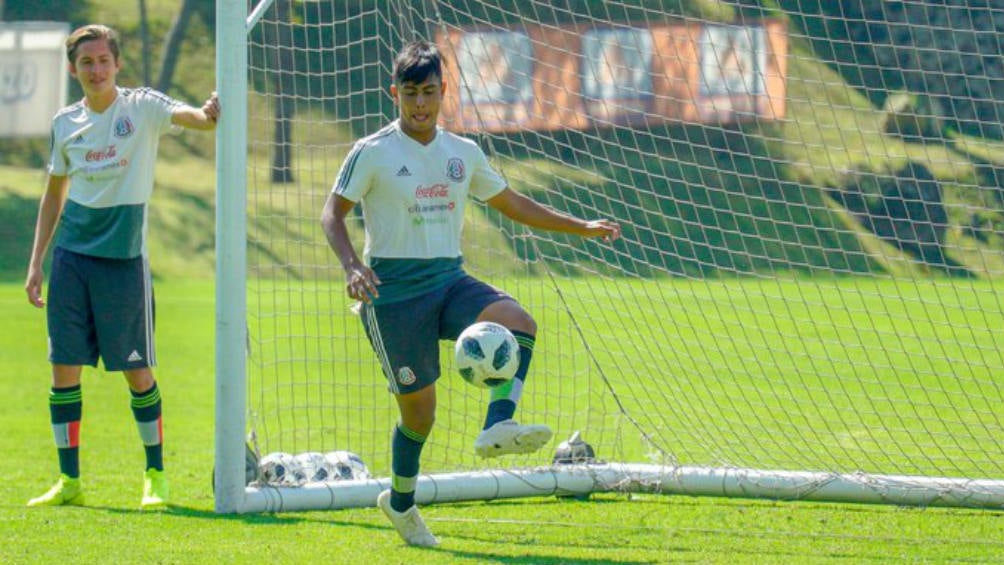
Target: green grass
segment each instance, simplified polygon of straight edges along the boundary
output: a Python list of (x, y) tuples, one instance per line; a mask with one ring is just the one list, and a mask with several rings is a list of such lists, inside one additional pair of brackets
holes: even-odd
[[(991, 478), (1004, 476), (1004, 452), (998, 442), (1004, 410), (999, 402), (1001, 292), (989, 281), (934, 279), (910, 283), (866, 278), (689, 281), (662, 279), (601, 281), (595, 277), (560, 278), (561, 296), (553, 291), (545, 278), (490, 276), (486, 278), (508, 290), (532, 312), (543, 330), (537, 343), (530, 393), (521, 402), (521, 418), (548, 421), (561, 439), (580, 429), (601, 453), (618, 453), (625, 461), (645, 461), (654, 448), (684, 464), (718, 464), (754, 468)], [(255, 281), (250, 284), (251, 398), (264, 449), (302, 451), (317, 445), (354, 445), (371, 466), (386, 470), (385, 449), (370, 446), (393, 422), (394, 412), (388, 396), (366, 384), (382, 379), (355, 318), (346, 315), (348, 304), (339, 281)], [(437, 430), (424, 451), (427, 471), (478, 467), (480, 463), (456, 447), (469, 442), (470, 413), (479, 411), (484, 397), (455, 379), (443, 378), (438, 395), (442, 399)], [(651, 443), (647, 445), (621, 415), (614, 399), (642, 427)]]
[(999, 562), (1004, 559), (1004, 513), (996, 511), (739, 500), (677, 496), (606, 494), (584, 503), (551, 498), (428, 506), (423, 513), (444, 544), (439, 550), (405, 548), (375, 509), (365, 509), (244, 516), (216, 516), (209, 482), (213, 458), (213, 289), (211, 283), (164, 281), (158, 284), (158, 376), (165, 398), (166, 456), (177, 506), (166, 513), (145, 513), (138, 510), (142, 453), (129, 412), (126, 388), (121, 376), (87, 369), (84, 378), (83, 470), (88, 491), (88, 507), (27, 510), (25, 500), (44, 491), (54, 477), (55, 460), (47, 413), (48, 365), (45, 360), (44, 312), (28, 306), (19, 284), (0, 285), (0, 307), (7, 316), (0, 337), (0, 396), (3, 400), (0, 472), (7, 479), (0, 484), (0, 563), (219, 563), (370, 560), (375, 563), (629, 564), (678, 562), (726, 563)]
[[(0, 307), (6, 315), (0, 339), (0, 477), (0, 563), (245, 563), (299, 560), (389, 563), (737, 563), (1004, 562), (1004, 512), (610, 494), (585, 503), (548, 498), (441, 505), (422, 511), (445, 545), (436, 551), (405, 548), (375, 509), (246, 516), (216, 516), (209, 482), (213, 459), (213, 283), (175, 280), (211, 277), (213, 262), (213, 137), (191, 133), (164, 139), (150, 220), (150, 247), (158, 282), (159, 381), (164, 393), (167, 458), (177, 506), (168, 513), (142, 513), (138, 509), (142, 457), (122, 377), (90, 369), (85, 373), (84, 469), (89, 499), (88, 508), (26, 509), (23, 502), (45, 490), (54, 478), (55, 457), (48, 423), (44, 312), (29, 307), (19, 283), (0, 284)], [(675, 235), (667, 240), (644, 240), (653, 250), (714, 236), (709, 252), (686, 249), (682, 271), (753, 255), (768, 262), (829, 263), (828, 257), (860, 257), (860, 270), (891, 273), (915, 268), (821, 193), (823, 187), (840, 187), (845, 169), (893, 170), (908, 160), (924, 161), (949, 189), (945, 199), (954, 204), (978, 202), (952, 185), (976, 186), (972, 162), (1004, 163), (1002, 145), (964, 137), (944, 145), (902, 143), (879, 133), (880, 111), (797, 45), (789, 72), (788, 120), (775, 128), (723, 137), (725, 152), (714, 150), (703, 127), (669, 128), (671, 169), (661, 160), (593, 171), (517, 156), (505, 162), (512, 181), (525, 191), (547, 189), (571, 194), (566, 209), (597, 196), (605, 206), (604, 177), (629, 187), (654, 182), (647, 171), (668, 176), (686, 207), (670, 209), (665, 202), (644, 202), (617, 218)], [(801, 291), (797, 282), (765, 290), (752, 299), (709, 285), (656, 280), (586, 300), (574, 307), (596, 314), (586, 331), (602, 332), (609, 326), (596, 304), (634, 303), (632, 314), (661, 333), (716, 347), (673, 348), (650, 362), (670, 363), (681, 375), (667, 401), (679, 403), (681, 432), (668, 428), (659, 440), (668, 445), (731, 408), (714, 398), (744, 398), (725, 414), (740, 431), (749, 416), (765, 428), (803, 417), (787, 409), (798, 401), (831, 402), (826, 429), (850, 452), (864, 453), (879, 465), (891, 442), (917, 450), (903, 430), (878, 429), (866, 419), (843, 423), (841, 412), (855, 406), (901, 414), (905, 428), (950, 407), (956, 415), (942, 435), (972, 429), (977, 460), (968, 458), (969, 444), (935, 454), (937, 467), (960, 473), (1002, 466), (998, 375), (964, 375), (965, 387), (954, 389), (936, 377), (938, 365), (925, 366), (916, 380), (897, 380), (891, 391), (887, 372), (834, 396), (803, 366), (834, 348), (887, 339), (890, 328), (868, 324), (905, 318), (864, 293), (852, 308), (887, 312), (863, 325), (841, 318), (836, 334), (804, 335), (813, 312), (793, 312), (770, 296)], [(295, 138), (321, 147), (297, 151), (298, 184), (286, 186), (257, 182), (251, 233), (268, 242), (250, 249), (252, 261), (274, 277), (290, 277), (290, 299), (327, 265), (301, 272), (268, 244), (328, 257), (315, 221), (340, 159), (350, 132), (305, 110), (296, 125)], [(44, 177), (39, 167), (0, 166), (0, 280), (22, 281)], [(741, 392), (757, 389), (747, 373), (730, 371), (730, 364), (756, 358), (756, 335), (775, 335), (760, 348), (781, 347), (787, 335), (801, 338), (791, 359), (775, 350), (773, 362), (798, 377), (801, 395), (775, 405)], [(203, 23), (195, 22), (170, 94), (196, 104), (212, 89), (213, 47)], [(116, 24), (129, 38), (122, 84), (137, 84), (140, 73), (137, 3), (115, 0), (94, 4), (89, 19)], [(982, 291), (980, 301), (956, 294), (950, 319), (921, 324), (929, 343), (948, 327), (963, 333), (972, 321), (965, 313), (985, 311), (980, 327), (999, 328), (1001, 296)], [(948, 234), (961, 262), (988, 273), (1002, 273), (999, 245), (974, 245), (961, 229)], [(512, 249), (493, 223), (478, 222), (466, 239), (502, 252), (471, 256), (490, 265), (511, 263)], [(359, 422), (363, 409), (340, 415), (363, 437), (386, 424), (391, 399), (377, 385), (369, 395), (380, 416)], [(162, 38), (178, 2), (147, 0), (154, 37)], [(812, 452), (819, 428), (808, 434), (779, 434), (792, 457)], [(556, 364), (551, 373), (580, 367), (587, 361), (550, 355), (543, 340), (538, 360)], [(681, 306), (663, 320), (644, 308), (648, 298)], [(546, 309), (541, 319), (562, 340), (573, 333)], [(476, 412), (465, 391), (444, 418)], [(829, 370), (852, 373), (863, 352), (855, 349), (851, 361), (827, 365)], [(254, 179), (267, 178), (268, 154), (256, 147), (259, 159)], [(441, 458), (457, 445), (451, 440), (432, 446), (428, 456)], [(868, 404), (873, 394), (899, 396), (891, 406)], [(1000, 352), (999, 333), (981, 349), (991, 358)], [(741, 324), (702, 325), (733, 313)], [(269, 123), (257, 121), (255, 138), (270, 138)], [(634, 403), (632, 409), (664, 412), (668, 406)], [(576, 422), (575, 415), (563, 414), (561, 437)], [(623, 363), (628, 353), (614, 351), (604, 362)], [(386, 455), (372, 456), (371, 466), (386, 468)], [(905, 300), (922, 308), (930, 293)], [(546, 400), (536, 409), (548, 415), (557, 409)], [(680, 219), (706, 228), (687, 233)], [(840, 239), (815, 240), (837, 229)], [(807, 248), (824, 258), (801, 259)], [(915, 362), (905, 351), (895, 362)], [(942, 362), (959, 352), (939, 351)], [(923, 290), (937, 294), (942, 281)], [(547, 305), (551, 295), (530, 298)], [(822, 300), (799, 295), (806, 305)], [(691, 460), (708, 454), (684, 451)], [(757, 154), (743, 157), (751, 142)], [(365, 344), (352, 355), (369, 354)]]

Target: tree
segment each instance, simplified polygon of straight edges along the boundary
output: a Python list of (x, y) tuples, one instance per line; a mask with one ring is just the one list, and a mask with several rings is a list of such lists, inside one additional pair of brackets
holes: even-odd
[(8, 21), (29, 21), (33, 20), (64, 21), (79, 23), (86, 21), (90, 8), (91, 0), (43, 0), (6, 2), (0, 0), (0, 19)]
[(288, 183), (293, 181), (292, 166), (292, 120), (295, 113), (295, 98), (289, 92), (294, 90), (295, 67), (292, 32), (290, 24), (291, 0), (276, 0), (273, 7), (276, 11), (276, 25), (270, 25), (265, 28), (264, 39), (270, 61), (267, 67), (271, 70), (269, 78), (274, 88), (275, 106), (274, 152), (271, 173), (272, 183)]
[(180, 53), (183, 40), (192, 15), (196, 12), (197, 5), (204, 0), (183, 0), (178, 14), (173, 21), (165, 39), (165, 44), (162, 51), (160, 70), (156, 84), (156, 89), (166, 93), (172, 85), (173, 75)]
[(150, 64), (150, 40), (148, 16), (146, 4), (146, 0), (139, 0), (140, 24), (140, 30), (142, 49), (142, 65), (143, 83), (146, 87), (150, 85), (150, 75), (151, 71)]

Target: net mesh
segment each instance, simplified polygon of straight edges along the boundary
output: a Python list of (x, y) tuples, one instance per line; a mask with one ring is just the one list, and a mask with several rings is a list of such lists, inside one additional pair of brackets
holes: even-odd
[[(343, 274), (321, 231), (318, 216), (351, 143), (397, 117), (388, 89), (393, 56), (407, 40), (435, 40), (444, 55), (447, 92), (441, 125), (477, 140), (514, 189), (580, 217), (617, 219), (625, 232), (620, 242), (590, 241), (523, 228), (480, 204), (469, 207), (463, 250), (468, 272), (508, 291), (534, 316), (541, 330), (517, 419), (552, 426), (559, 441), (578, 430), (601, 459), (735, 467), (965, 477), (1001, 477), (1004, 242), (1004, 161), (1001, 46), (1004, 11), (960, 2), (835, 3), (780, 1), (765, 9), (754, 2), (440, 2), (276, 0), (250, 34), (249, 199), (249, 418), (260, 452), (354, 450), (377, 476), (389, 474), (389, 440), (398, 412), (344, 288)], [(451, 344), (443, 343), (437, 422), (423, 455), (423, 472), (549, 464), (552, 449), (491, 463), (477, 459), (471, 446), (484, 418), (487, 394), (464, 383), (452, 368)], [(349, 225), (361, 251), (361, 217)]]

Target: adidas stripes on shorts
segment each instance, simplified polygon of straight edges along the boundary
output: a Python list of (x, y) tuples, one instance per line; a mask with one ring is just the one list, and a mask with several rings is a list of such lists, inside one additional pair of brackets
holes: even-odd
[(47, 318), (51, 364), (96, 366), (100, 356), (107, 371), (121, 371), (155, 366), (154, 339), (154, 300), (148, 264), (145, 258), (113, 259), (83, 255), (56, 246), (54, 250), (47, 299)]
[(513, 300), (507, 293), (466, 274), (457, 281), (420, 296), (402, 301), (376, 305), (363, 305), (360, 313), (367, 336), (381, 364), (390, 391), (395, 394), (404, 394), (419, 390), (436, 382), (440, 375), (440, 340), (455, 340), (464, 329), (473, 322), (488, 305), (500, 300)]

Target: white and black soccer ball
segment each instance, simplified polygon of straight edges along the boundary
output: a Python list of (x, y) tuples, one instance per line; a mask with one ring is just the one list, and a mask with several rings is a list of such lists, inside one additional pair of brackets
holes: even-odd
[(332, 468), (324, 454), (319, 452), (304, 452), (296, 455), (295, 458), (303, 473), (305, 482), (323, 482), (331, 479), (333, 473)]
[(493, 388), (504, 384), (512, 380), (519, 366), (519, 347), (514, 335), (502, 325), (491, 322), (478, 322), (468, 327), (458, 336), (455, 346), (455, 362), (460, 375), (466, 382), (481, 388)]
[(261, 458), (259, 465), (262, 479), (265, 483), (276, 486), (296, 486), (305, 482), (306, 478), (301, 465), (294, 455), (284, 452), (276, 452), (268, 454)]
[(593, 447), (582, 439), (579, 431), (575, 431), (569, 439), (560, 443), (556, 449), (553, 457), (552, 464), (556, 465), (596, 463), (596, 455)]
[(361, 480), (370, 478), (370, 474), (367, 467), (359, 455), (349, 451), (341, 450), (337, 450), (323, 454), (331, 471), (331, 474), (328, 480)]
[[(257, 454), (250, 444), (246, 444), (245, 455), (245, 485), (249, 485), (262, 480), (261, 471), (259, 464), (259, 459)], [(211, 485), (214, 493), (216, 484), (215, 465), (213, 468)]]

